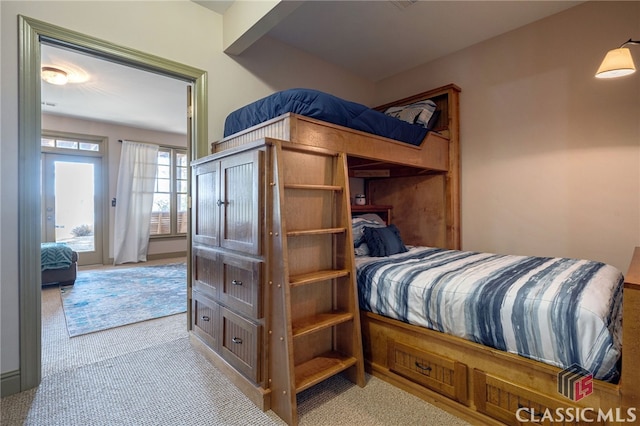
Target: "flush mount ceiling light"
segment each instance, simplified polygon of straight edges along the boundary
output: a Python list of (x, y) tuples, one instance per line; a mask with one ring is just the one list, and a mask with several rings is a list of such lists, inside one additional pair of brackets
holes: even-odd
[(616, 78), (634, 73), (636, 69), (629, 49), (624, 46), (631, 44), (640, 45), (640, 41), (629, 39), (618, 48), (610, 50), (605, 57), (596, 73), (595, 77), (600, 78)]
[(41, 78), (45, 81), (51, 84), (60, 85), (65, 85), (68, 81), (68, 77), (67, 72), (57, 68), (53, 67), (42, 67)]

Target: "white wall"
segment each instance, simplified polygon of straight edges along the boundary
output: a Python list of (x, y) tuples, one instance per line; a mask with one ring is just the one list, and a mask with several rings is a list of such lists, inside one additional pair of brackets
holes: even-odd
[[(462, 245), (464, 249), (506, 253), (585, 258), (605, 261), (626, 272), (634, 247), (640, 244), (640, 74), (606, 82), (593, 77), (606, 52), (631, 38), (640, 39), (640, 2), (587, 2), (563, 12), (380, 82), (376, 88), (377, 104), (453, 82), (462, 88), (460, 107), (461, 113)], [(640, 67), (640, 46), (631, 46), (636, 65)]]
[(294, 87), (309, 87), (327, 91), (365, 103), (371, 100), (373, 84), (360, 79), (334, 66), (272, 40), (266, 39), (246, 50), (241, 58), (230, 57), (222, 52), (222, 16), (190, 1), (136, 1), (118, 2), (10, 1), (2, 0), (0, 4), (1, 67), (0, 76), (2, 95), (0, 102), (1, 137), (0, 144), (0, 176), (1, 190), (0, 221), (3, 225), (0, 252), (3, 267), (0, 271), (1, 300), (0, 371), (4, 374), (19, 370), (18, 235), (17, 187), (18, 165), (18, 112), (17, 99), (18, 73), (17, 60), (18, 56), (17, 23), (19, 14), (200, 69), (208, 71), (208, 134), (211, 141), (222, 137), (224, 119), (229, 112), (249, 102), (278, 90)]
[[(103, 137), (107, 137), (108, 169), (108, 191), (104, 197), (105, 205), (109, 206), (109, 230), (105, 229), (104, 237), (108, 239), (108, 257), (113, 259), (113, 236), (115, 213), (115, 208), (111, 207), (110, 201), (116, 196), (118, 170), (120, 158), (121, 146), (120, 140), (138, 141), (156, 143), (163, 146), (181, 147), (186, 148), (187, 144), (186, 135), (161, 132), (104, 122), (92, 121), (50, 114), (42, 114), (42, 129), (45, 130)], [(152, 255), (166, 253), (187, 252), (186, 238), (165, 240), (150, 239), (148, 254)]]

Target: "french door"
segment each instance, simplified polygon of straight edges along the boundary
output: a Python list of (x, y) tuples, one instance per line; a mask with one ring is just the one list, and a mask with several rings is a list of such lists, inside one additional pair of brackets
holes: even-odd
[(53, 153), (42, 153), (42, 234), (43, 242), (64, 242), (78, 253), (78, 265), (103, 264), (103, 232), (102, 228), (103, 196), (101, 192), (101, 157), (95, 156), (55, 154)]

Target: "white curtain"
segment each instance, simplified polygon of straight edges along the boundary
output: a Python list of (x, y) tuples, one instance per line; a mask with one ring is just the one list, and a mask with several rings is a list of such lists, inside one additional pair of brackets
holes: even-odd
[(150, 223), (156, 179), (158, 145), (123, 141), (117, 183), (114, 234), (114, 264), (133, 262), (146, 261), (149, 241)]

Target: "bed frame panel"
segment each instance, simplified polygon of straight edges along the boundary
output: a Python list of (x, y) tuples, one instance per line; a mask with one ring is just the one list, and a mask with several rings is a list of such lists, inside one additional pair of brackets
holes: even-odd
[(448, 157), (449, 139), (437, 133), (430, 132), (420, 146), (416, 146), (344, 127), (293, 113), (287, 113), (280, 116), (230, 136), (212, 145), (212, 149), (214, 153), (265, 137), (270, 137), (295, 143), (338, 151), (362, 158), (395, 164), (439, 171), (447, 171), (449, 167)]

